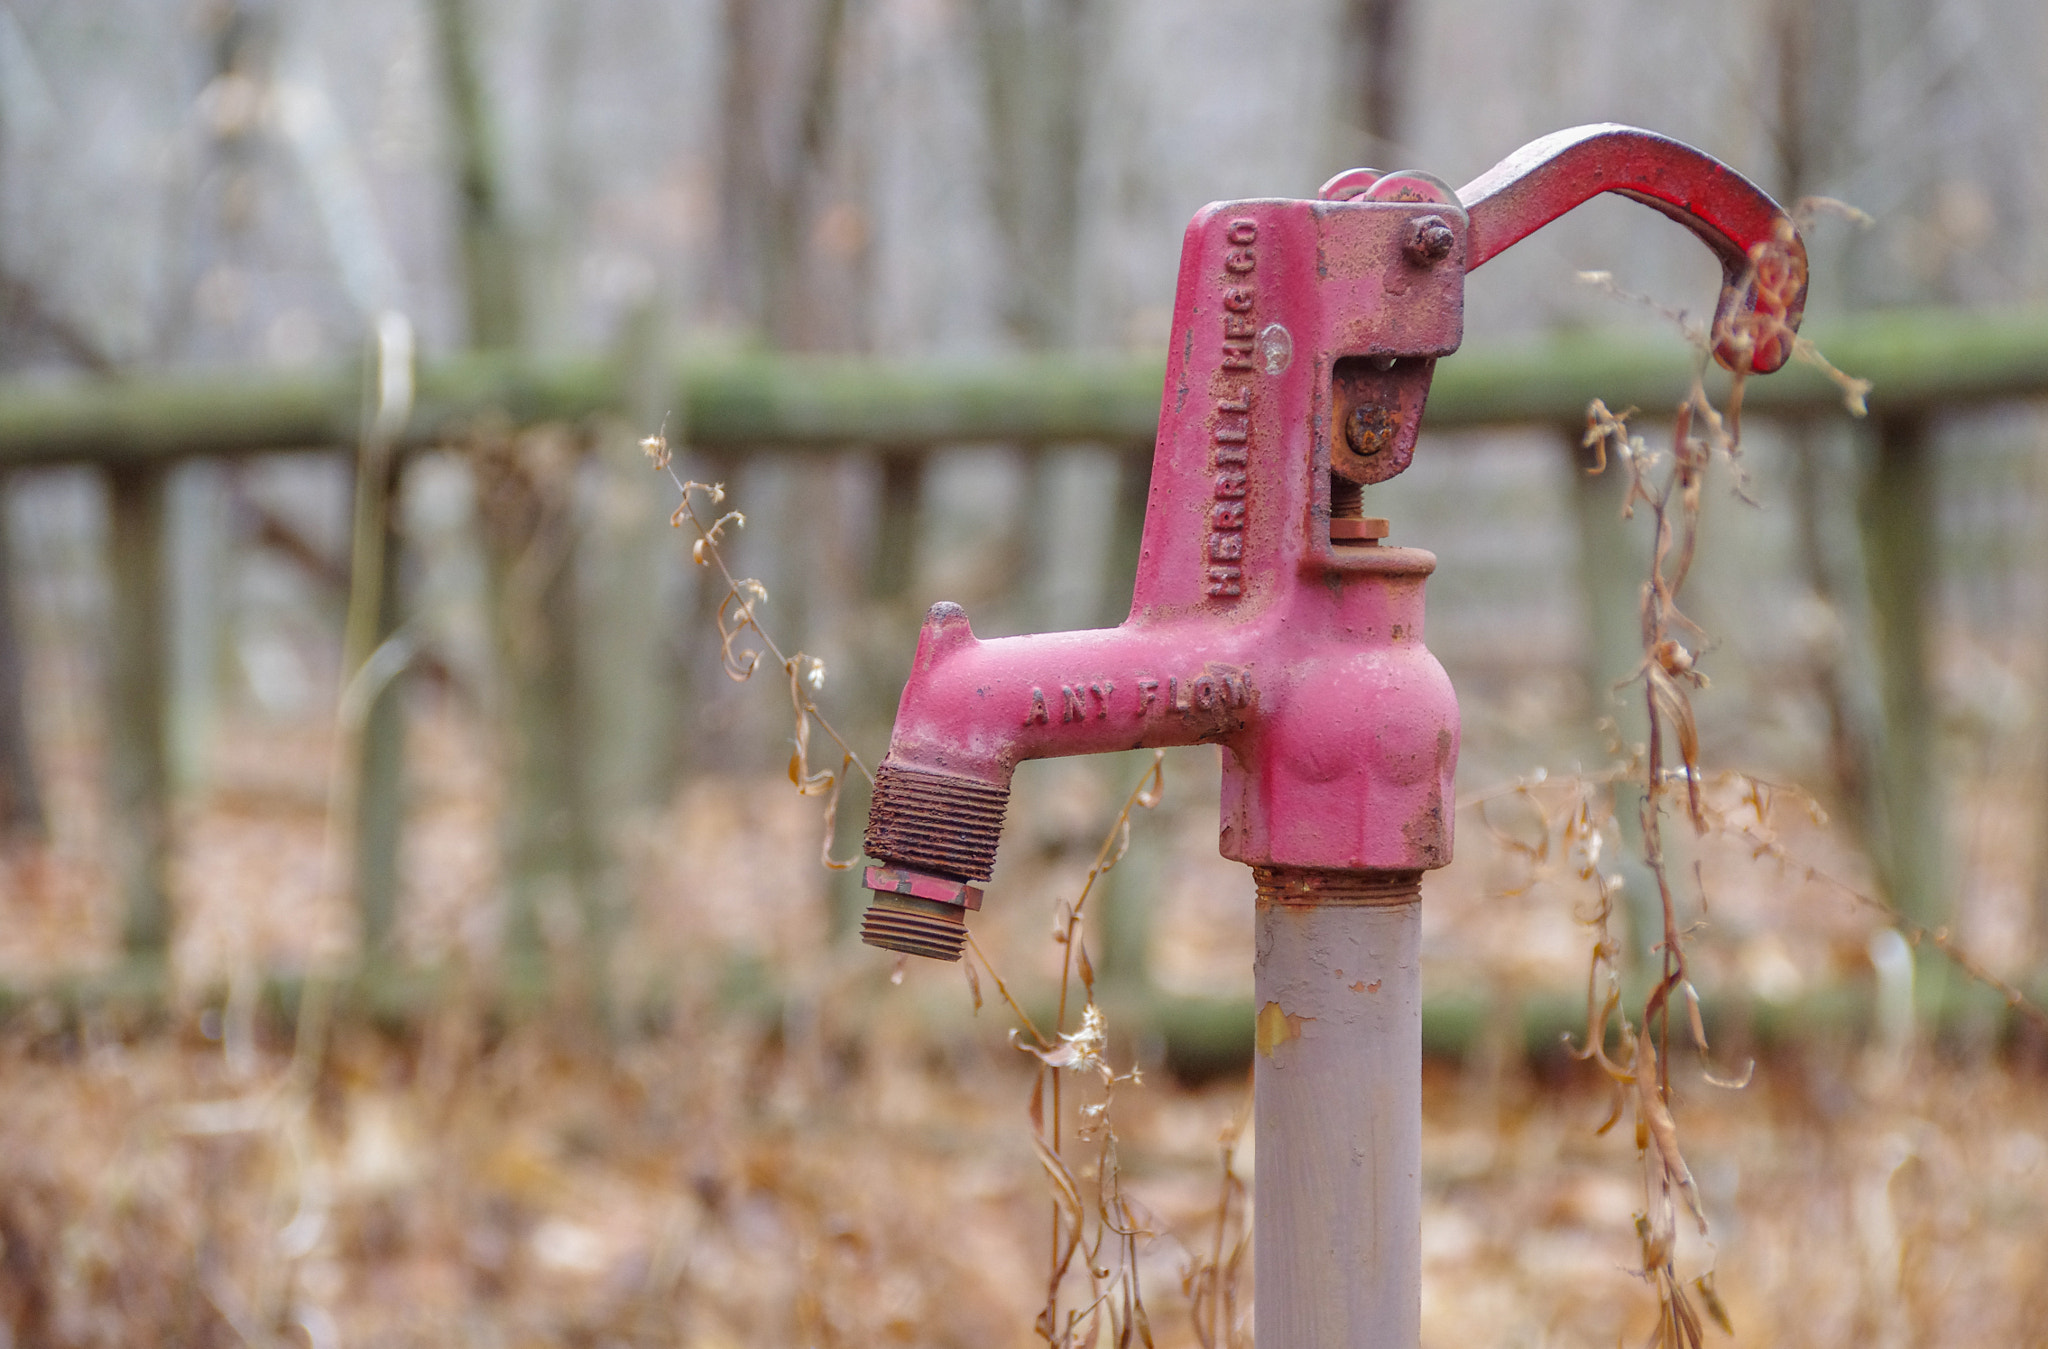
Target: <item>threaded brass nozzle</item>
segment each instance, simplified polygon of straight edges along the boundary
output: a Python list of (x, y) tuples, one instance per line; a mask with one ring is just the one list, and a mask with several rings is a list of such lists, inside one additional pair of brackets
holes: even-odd
[(965, 910), (959, 906), (902, 895), (877, 893), (863, 920), (861, 931), (863, 943), (883, 949), (948, 961), (959, 961), (966, 945)]

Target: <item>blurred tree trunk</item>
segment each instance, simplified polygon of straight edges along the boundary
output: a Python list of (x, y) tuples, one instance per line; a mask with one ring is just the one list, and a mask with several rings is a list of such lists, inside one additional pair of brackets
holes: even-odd
[[(1852, 496), (1858, 501), (1858, 553), (1868, 605), (1876, 689), (1874, 723), (1867, 726), (1848, 643), (1822, 642), (1814, 653), (1811, 680), (1829, 725), (1829, 763), (1838, 804), (1867, 847), (1890, 900), (1916, 921), (1938, 927), (1949, 915), (1944, 809), (1937, 741), (1939, 711), (1930, 672), (1931, 606), (1939, 570), (1934, 442), (1926, 417), (1881, 418), (1856, 433), (1857, 473), (1853, 483), (1834, 471), (1825, 438), (1805, 422), (1789, 427), (1801, 559), (1810, 592), (1829, 614), (1849, 626), (1826, 519)], [(1863, 156), (1894, 157), (1900, 181), (1930, 180), (1934, 167), (1924, 156), (1858, 143), (1877, 83), (1927, 55), (1921, 42), (1932, 15), (1919, 0), (1775, 0), (1765, 30), (1777, 60), (1773, 134), (1779, 158), (1777, 189), (1788, 200), (1833, 190)], [(1842, 306), (1852, 308), (1940, 298), (1886, 252), (1887, 241), (1864, 236), (1850, 240)]]
[(501, 176), (501, 149), (483, 80), (479, 34), (473, 0), (432, 0), (455, 166), (465, 306), (470, 346), (486, 350), (517, 348), (525, 340), (521, 243), (510, 213)]
[[(858, 350), (866, 346), (868, 225), (855, 158), (857, 147), (841, 121), (853, 13), (846, 0), (728, 0), (724, 14), (726, 54), (722, 156), (722, 251), (732, 262), (719, 272), (723, 303), (781, 351)], [(793, 477), (780, 521), (748, 512), (755, 529), (773, 532), (779, 569), (794, 581), (772, 587), (780, 640), (787, 649), (813, 641), (808, 595), (843, 511), (827, 475), (805, 470)], [(699, 688), (716, 687), (712, 647), (696, 665)], [(715, 635), (715, 626), (693, 634), (701, 639)]]
[[(1003, 244), (1003, 319), (1017, 345), (1032, 351), (1074, 343), (1080, 335), (1074, 330), (1082, 159), (1088, 89), (1086, 39), (1093, 9), (1088, 0), (1046, 0), (1022, 4), (1009, 0), (977, 0), (972, 8), (990, 149), (984, 185)], [(1045, 535), (1054, 522), (1047, 508), (1053, 495), (1054, 454), (1043, 452), (1024, 455), (1025, 501), (1011, 525), (1019, 534), (1008, 543), (1019, 558), (1028, 559), (1026, 577), (1037, 584), (1018, 586), (1021, 627), (1043, 629), (1051, 603), (1052, 569), (1040, 561), (1053, 552)]]
[[(847, 118), (848, 85), (863, 9), (844, 0), (726, 0), (721, 182), (722, 252), (733, 264), (722, 269), (723, 304), (781, 351), (861, 350), (868, 345), (871, 296), (869, 224), (859, 122)], [(775, 549), (771, 623), (784, 650), (871, 649), (892, 625), (889, 603), (868, 603), (876, 582), (861, 583), (842, 565), (849, 525), (837, 473), (769, 464), (744, 474), (740, 505)], [(789, 728), (786, 702), (760, 689), (737, 726), (730, 717), (704, 729), (699, 762), (758, 764), (769, 742), (786, 751)], [(707, 707), (726, 680), (719, 667), (715, 611), (725, 592), (710, 572), (698, 572), (699, 596), (689, 635), (696, 648), (687, 695)], [(840, 727), (857, 743), (871, 743), (885, 700), (858, 675), (831, 684)], [(837, 874), (827, 889), (826, 924), (836, 935), (852, 932), (865, 899), (857, 872)], [(842, 799), (839, 855), (854, 851), (864, 819), (866, 783), (861, 782)], [(922, 455), (886, 471), (884, 489), (915, 503), (921, 496)], [(781, 511), (762, 514), (752, 485), (779, 478)], [(710, 470), (730, 484), (738, 464)], [(819, 767), (826, 767), (831, 748), (818, 747)], [(780, 681), (783, 673), (770, 669), (758, 677)]]
[[(505, 974), (517, 994), (535, 994), (549, 972), (551, 944), (581, 950), (585, 971), (594, 964), (596, 932), (590, 881), (599, 850), (593, 834), (581, 747), (578, 632), (574, 559), (576, 477), (583, 446), (566, 432), (543, 430), (527, 433), (479, 432), (472, 443), (471, 470), (475, 477), (501, 695), (498, 705), (505, 748), (506, 804), (502, 828)], [(516, 349), (526, 342), (524, 248), (502, 179), (502, 150), (483, 75), (481, 19), (490, 12), (468, 0), (432, 0), (457, 176), (462, 258), (470, 344), (477, 349)], [(598, 987), (574, 990), (584, 997), (600, 996)]]
[[(1938, 592), (1941, 560), (1934, 423), (1925, 416), (1884, 417), (1881, 412), (1859, 433), (1861, 553), (1876, 659), (1880, 726), (1873, 777), (1876, 860), (1888, 897), (1903, 913), (1933, 928), (1949, 923), (1952, 911), (1943, 775), (1938, 754), (1939, 700), (1932, 674), (1933, 598)], [(1788, 19), (1786, 31), (1813, 55), (1814, 66), (1784, 94), (1783, 120), (1817, 129), (1788, 139), (1787, 166), (1812, 180), (1801, 188), (1825, 186), (1849, 156), (1885, 155), (1894, 161), (1887, 179), (1905, 191), (1906, 210), (1889, 212), (1882, 228), (1850, 238), (1845, 278), (1848, 308), (1953, 300), (1932, 266), (1900, 265), (1894, 232), (1938, 199), (1942, 171), (1938, 136), (1916, 136), (1902, 146), (1857, 144), (1870, 115), (1893, 104), (1897, 81), (1946, 56), (1926, 39), (1940, 20), (1923, 0), (1866, 0), (1853, 6), (1837, 3)], [(1948, 972), (1940, 955), (1923, 948), (1920, 971), (1930, 996), (1937, 997)], [(1943, 114), (1932, 94), (1926, 117)]]
[[(1093, 48), (1103, 9), (1091, 0), (977, 0), (973, 9), (990, 149), (985, 186), (1004, 246), (1004, 321), (1017, 345), (1028, 350), (1101, 346), (1101, 338), (1078, 329), (1081, 229), (1089, 211), (1083, 196), (1095, 64)], [(1020, 626), (1035, 630), (1122, 620), (1126, 615), (1149, 487), (1149, 455), (1135, 463), (1117, 446), (1037, 446), (1024, 461), (1024, 502), (1007, 545), (1024, 563), (1029, 589), (1019, 586)], [(1155, 834), (1164, 821), (1138, 811), (1130, 847), (1120, 864), (1098, 882), (1094, 931), (1088, 935), (1103, 995), (1121, 1004), (1141, 998), (1148, 987), (1152, 922), (1166, 851)], [(1113, 496), (1102, 522), (1106, 540), (1074, 539), (1060, 504), (1078, 477), (1105, 479)], [(1091, 765), (1104, 802), (1120, 805), (1149, 756), (1118, 753)], [(1091, 833), (1074, 843), (1091, 856), (1100, 835)]]
[(996, 222), (1005, 243), (1005, 312), (1010, 330), (1026, 348), (1041, 349), (1073, 342), (1079, 229), (1084, 213), (1080, 195), (1091, 65), (1087, 46), (1094, 19), (1092, 0), (976, 0), (973, 8), (991, 149), (986, 185)]
[[(1846, 570), (1853, 579), (1858, 560), (1838, 558), (1829, 523), (1858, 485), (1836, 465), (1830, 438), (1812, 420), (1801, 418), (1783, 424), (1792, 465), (1792, 502), (1802, 576), (1816, 605), (1831, 623), (1829, 632), (1818, 634), (1807, 655), (1809, 684), (1826, 720), (1830, 804), (1866, 850), (1874, 848), (1882, 837), (1878, 728), (1869, 710), (1878, 702), (1850, 659), (1850, 643), (1839, 638), (1852, 627), (1852, 610), (1841, 577)], [(1852, 0), (1775, 0), (1765, 19), (1765, 37), (1775, 51), (1775, 101), (1770, 131), (1778, 159), (1775, 187), (1780, 200), (1788, 205), (1825, 190), (1855, 154), (1854, 123), (1858, 81)]]
[(1408, 90), (1407, 71), (1411, 50), (1411, 0), (1344, 0), (1338, 35), (1342, 55), (1340, 66), (1350, 81), (1347, 102), (1356, 125), (1363, 133), (1364, 144), (1337, 158), (1359, 156), (1383, 169), (1399, 169), (1405, 129), (1403, 123)]
[(731, 261), (717, 273), (724, 304), (784, 350), (849, 350), (864, 345), (867, 238), (866, 214), (856, 195), (859, 178), (847, 172), (852, 150), (840, 124), (850, 11), (847, 0), (727, 0), (724, 24), (726, 50), (720, 207), (723, 255)]

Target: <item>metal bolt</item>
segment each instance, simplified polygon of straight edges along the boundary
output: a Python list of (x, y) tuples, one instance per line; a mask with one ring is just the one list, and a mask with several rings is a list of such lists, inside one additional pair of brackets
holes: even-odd
[(1353, 452), (1363, 457), (1375, 456), (1387, 449), (1392, 444), (1399, 421), (1393, 409), (1374, 404), (1361, 404), (1352, 409), (1345, 421), (1345, 435), (1347, 443)]
[(1390, 533), (1390, 523), (1386, 518), (1372, 517), (1354, 518), (1332, 518), (1330, 526), (1330, 536), (1333, 543), (1343, 544), (1376, 545)]
[(1443, 218), (1435, 214), (1416, 218), (1410, 225), (1408, 238), (1403, 250), (1407, 257), (1414, 265), (1426, 267), (1441, 261), (1449, 255), (1455, 243), (1455, 235)]
[(1333, 472), (1330, 481), (1330, 513), (1332, 520), (1361, 518), (1363, 514), (1363, 496), (1362, 485)]

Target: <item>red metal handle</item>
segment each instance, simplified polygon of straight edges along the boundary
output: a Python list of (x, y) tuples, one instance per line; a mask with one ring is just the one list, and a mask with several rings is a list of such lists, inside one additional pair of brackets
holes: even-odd
[(1807, 293), (1807, 261), (1804, 246), (1789, 216), (1768, 195), (1733, 169), (1693, 147), (1647, 131), (1613, 123), (1566, 129), (1525, 145), (1457, 192), (1471, 218), (1466, 267), (1471, 271), (1524, 237), (1602, 192), (1615, 192), (1658, 210), (1692, 230), (1721, 260), (1725, 275), (1713, 332), (1716, 359), (1732, 370), (1746, 363), (1756, 373), (1774, 372), (1790, 357)]

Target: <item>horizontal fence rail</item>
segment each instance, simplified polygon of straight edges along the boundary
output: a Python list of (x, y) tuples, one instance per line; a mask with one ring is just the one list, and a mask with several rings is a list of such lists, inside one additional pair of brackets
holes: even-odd
[[(112, 513), (109, 565), (117, 617), (108, 690), (109, 800), (126, 949), (160, 980), (172, 920), (164, 884), (170, 789), (164, 756), (165, 671), (160, 619), (165, 471), (177, 460), (320, 448), (360, 450), (350, 568), (349, 670), (368, 665), (402, 625), (393, 584), (401, 546), (389, 505), (405, 458), (388, 453), (450, 444), (479, 423), (523, 425), (629, 415), (652, 423), (666, 407), (670, 439), (716, 456), (765, 451), (878, 450), (894, 483), (883, 500), (908, 510), (926, 452), (938, 446), (1095, 444), (1122, 451), (1121, 524), (1134, 540), (1165, 366), (1158, 357), (1131, 354), (992, 356), (967, 360), (698, 353), (657, 365), (643, 351), (616, 359), (461, 356), (421, 364), (404, 421), (364, 434), (365, 378), (360, 366), (313, 373), (185, 373), (65, 382), (0, 381), (0, 473), (65, 464), (93, 465), (106, 476)], [(1887, 772), (1902, 781), (1934, 782), (1932, 749), (1903, 733), (1930, 700), (1918, 617), (1925, 608), (1926, 531), (1884, 524), (1925, 505), (1930, 417), (1947, 408), (2048, 396), (2048, 313), (1898, 310), (1808, 325), (1812, 342), (1838, 368), (1868, 382), (1877, 451), (1863, 544), (1885, 641), (1873, 655), (1884, 671)], [(1690, 391), (1696, 360), (1678, 335), (1666, 329), (1629, 335), (1582, 334), (1470, 348), (1439, 364), (1424, 423), (1430, 430), (1542, 426), (1570, 445), (1592, 399), (1653, 414), (1676, 407)], [(397, 699), (379, 684), (346, 751), (361, 779), (349, 819), (366, 955), (380, 949), (393, 930), (402, 744)], [(1746, 412), (1808, 421), (1843, 414), (1845, 389), (1820, 366), (1806, 362), (1746, 384)], [(1931, 927), (1942, 921), (1933, 874), (1901, 882), (1900, 908)], [(522, 713), (562, 744), (578, 743), (558, 689)], [(1939, 812), (1924, 795), (1886, 804), (1904, 820)], [(1602, 556), (1603, 540), (1584, 499), (1582, 546)], [(1625, 666), (1641, 658), (1631, 621), (1618, 639)], [(1632, 588), (1607, 608), (1630, 612)], [(1726, 376), (1713, 373), (1709, 391), (1724, 392)], [(0, 991), (0, 1015), (17, 994)]]
[[(706, 449), (803, 448), (984, 442), (1149, 444), (1155, 434), (1163, 360), (1152, 356), (1008, 356), (955, 360), (718, 354), (684, 359), (671, 382), (673, 437)], [(0, 468), (63, 462), (113, 463), (352, 444), (359, 438), (362, 380), (358, 372), (190, 374), (57, 383), (0, 383)], [(1436, 430), (1576, 422), (1592, 399), (1654, 411), (1675, 407), (1690, 387), (1688, 350), (1676, 335), (1663, 331), (1625, 336), (1586, 334), (1471, 347), (1440, 363), (1430, 394), (1424, 427)], [(1871, 383), (1870, 410), (1880, 416), (2048, 394), (2048, 312), (1973, 313), (1907, 309), (1808, 325), (1808, 335), (1836, 366)], [(430, 446), (478, 415), (500, 415), (518, 423), (580, 418), (634, 403), (624, 363), (468, 355), (422, 365), (411, 417), (392, 439), (401, 446)], [(1776, 414), (1817, 413), (1842, 406), (1842, 391), (1818, 367), (1796, 364), (1746, 385), (1744, 408)]]

